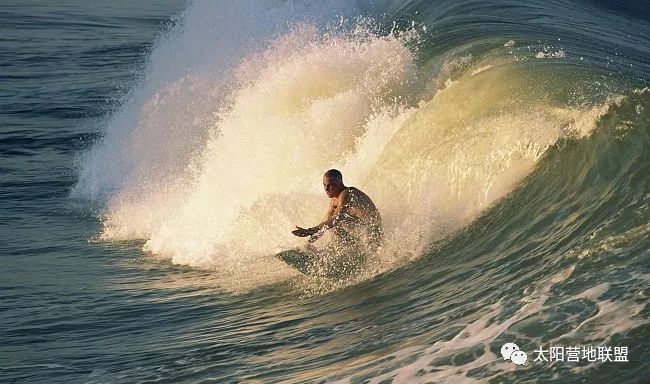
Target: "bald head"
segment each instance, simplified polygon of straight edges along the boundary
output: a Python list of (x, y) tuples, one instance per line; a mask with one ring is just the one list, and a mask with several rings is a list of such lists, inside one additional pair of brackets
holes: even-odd
[(323, 176), (323, 184), (326, 194), (331, 198), (337, 197), (346, 187), (344, 186), (341, 172), (335, 169), (329, 169)]
[(341, 172), (339, 170), (335, 169), (331, 169), (326, 172), (325, 171), (324, 177), (332, 179), (335, 179), (342, 180), (343, 177)]

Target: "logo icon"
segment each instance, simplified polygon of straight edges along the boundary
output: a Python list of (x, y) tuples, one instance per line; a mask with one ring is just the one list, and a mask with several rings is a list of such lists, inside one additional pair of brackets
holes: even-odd
[(527, 354), (519, 349), (519, 347), (514, 343), (505, 343), (501, 348), (501, 354), (504, 360), (511, 360), (514, 364), (519, 365), (524, 365), (527, 360)]

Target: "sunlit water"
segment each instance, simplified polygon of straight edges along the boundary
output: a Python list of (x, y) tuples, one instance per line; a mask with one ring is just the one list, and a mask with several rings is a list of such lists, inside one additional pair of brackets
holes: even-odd
[[(57, 4), (30, 1), (0, 6), (0, 108), (0, 253), (3, 263), (0, 273), (0, 382), (16, 382), (336, 382), (642, 382), (649, 372), (649, 244), (648, 77), (650, 73), (649, 12), (646, 3), (568, 2), (361, 2), (115, 2), (100, 4), (71, 1)], [(294, 225), (316, 225), (328, 205), (319, 178), (330, 167), (342, 169), (347, 183), (367, 191), (383, 213), (387, 243), (359, 275), (342, 280), (302, 276), (272, 256), (302, 243), (289, 233)], [(533, 362), (539, 346), (627, 346), (629, 362)], [(530, 358), (522, 367), (500, 357), (505, 342), (515, 342)]]

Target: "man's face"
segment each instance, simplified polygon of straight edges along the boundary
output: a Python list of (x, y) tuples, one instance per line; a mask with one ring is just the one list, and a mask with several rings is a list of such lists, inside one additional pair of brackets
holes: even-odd
[(342, 185), (342, 181), (338, 179), (330, 178), (324, 176), (323, 179), (323, 186), (326, 193), (329, 198), (332, 198), (337, 197), (341, 190), (340, 186)]

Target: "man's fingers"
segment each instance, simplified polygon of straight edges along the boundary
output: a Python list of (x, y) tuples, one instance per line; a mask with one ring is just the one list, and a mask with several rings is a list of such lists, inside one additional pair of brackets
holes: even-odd
[(292, 234), (299, 237), (304, 237), (308, 236), (308, 234), (305, 229), (302, 228), (292, 231)]
[(293, 234), (297, 236), (302, 237), (308, 236), (307, 232), (308, 232), (307, 230), (301, 227), (297, 226), (296, 227), (297, 229), (292, 231)]

